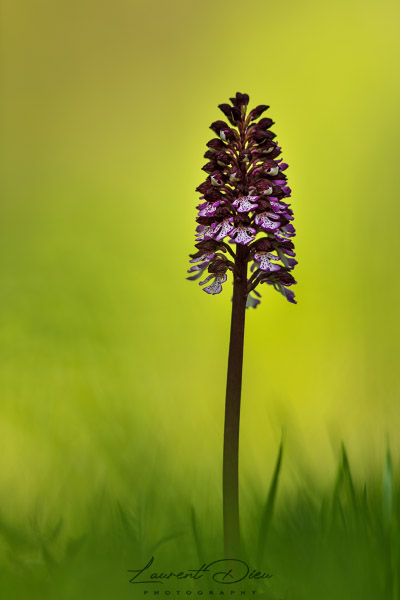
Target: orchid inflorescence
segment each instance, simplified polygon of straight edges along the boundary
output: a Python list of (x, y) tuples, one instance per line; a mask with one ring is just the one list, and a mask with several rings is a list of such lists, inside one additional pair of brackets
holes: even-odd
[(254, 288), (263, 283), (270, 284), (285, 296), (289, 302), (296, 303), (293, 291), (287, 288), (296, 283), (291, 271), (296, 264), (293, 241), (295, 230), (292, 224), (293, 212), (286, 200), (291, 194), (285, 173), (288, 165), (280, 160), (281, 149), (275, 141), (275, 135), (270, 129), (274, 122), (268, 118), (259, 118), (269, 107), (265, 105), (259, 105), (247, 114), (249, 95), (237, 93), (235, 98), (230, 99), (232, 104), (218, 105), (232, 126), (221, 120), (215, 121), (210, 127), (217, 136), (208, 142), (208, 149), (204, 156), (210, 161), (202, 168), (207, 174), (206, 180), (195, 189), (202, 194), (198, 208), (196, 235), (196, 253), (190, 255), (193, 265), (188, 271), (195, 273), (187, 279), (194, 280), (201, 279), (206, 269), (209, 274), (199, 285), (206, 285), (203, 290), (211, 295), (220, 293), (228, 271), (235, 273), (235, 244), (246, 248), (245, 259), (250, 265), (251, 274), (247, 281), (247, 306), (256, 307), (260, 302), (260, 293)]

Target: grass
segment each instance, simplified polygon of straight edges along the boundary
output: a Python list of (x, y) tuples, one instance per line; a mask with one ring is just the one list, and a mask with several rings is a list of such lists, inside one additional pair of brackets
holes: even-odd
[[(381, 474), (375, 481), (361, 486), (354, 482), (346, 450), (342, 447), (338, 474), (328, 494), (301, 488), (286, 498), (280, 497), (278, 483), (282, 464), (283, 446), (281, 442), (267, 498), (258, 503), (257, 516), (242, 534), (245, 548), (243, 559), (253, 568), (268, 571), (273, 577), (263, 582), (227, 586), (205, 582), (196, 582), (192, 588), (186, 581), (168, 585), (171, 597), (179, 597), (176, 592), (207, 595), (212, 590), (214, 595), (234, 591), (238, 597), (241, 590), (257, 590), (259, 597), (278, 600), (351, 600), (395, 600), (399, 598), (400, 554), (399, 524), (400, 512), (400, 489), (394, 475), (391, 456), (388, 449)], [(1, 548), (0, 589), (2, 598), (26, 599), (121, 598), (145, 597), (143, 587), (129, 584), (129, 569), (143, 568), (154, 555), (154, 572), (192, 568), (222, 558), (222, 531), (219, 512), (206, 522), (197, 517), (198, 507), (187, 505), (165, 507), (167, 527), (155, 536), (143, 506), (124, 504), (104, 492), (96, 496), (82, 519), (82, 531), (72, 536), (61, 516), (53, 521), (44, 517), (39, 511), (25, 523), (18, 523), (0, 517)], [(165, 585), (159, 593), (165, 596)]]

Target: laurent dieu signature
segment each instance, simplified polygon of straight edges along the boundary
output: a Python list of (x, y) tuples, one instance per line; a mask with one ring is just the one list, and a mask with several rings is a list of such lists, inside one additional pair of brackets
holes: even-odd
[(152, 556), (146, 566), (136, 570), (130, 569), (127, 571), (134, 574), (130, 581), (131, 584), (161, 584), (172, 581), (189, 579), (196, 580), (208, 577), (217, 583), (224, 584), (233, 584), (241, 582), (245, 580), (258, 580), (269, 579), (273, 576), (268, 573), (258, 571), (249, 567), (246, 562), (238, 559), (222, 559), (202, 564), (201, 568), (161, 572), (163, 571), (152, 572), (148, 572), (154, 561)]

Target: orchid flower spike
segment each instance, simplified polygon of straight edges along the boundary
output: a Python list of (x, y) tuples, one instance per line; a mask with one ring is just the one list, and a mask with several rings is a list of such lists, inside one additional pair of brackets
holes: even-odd
[[(293, 212), (288, 201), (292, 192), (287, 183), (286, 170), (288, 166), (280, 157), (282, 151), (270, 129), (274, 122), (269, 118), (260, 118), (269, 107), (261, 104), (248, 113), (249, 95), (237, 93), (230, 103), (218, 105), (228, 121), (216, 120), (210, 127), (216, 136), (209, 141), (205, 157), (208, 161), (203, 168), (207, 175), (206, 180), (196, 188), (201, 195), (198, 208), (196, 235), (196, 253), (190, 255), (193, 265), (188, 272), (194, 273), (188, 279), (202, 279), (200, 285), (208, 284), (202, 289), (209, 294), (219, 294), (230, 270), (235, 277), (235, 267), (238, 256), (248, 264), (251, 275), (247, 280), (247, 307), (256, 307), (260, 302), (260, 295), (256, 288), (263, 283), (271, 285), (291, 303), (296, 303), (291, 286), (296, 283), (291, 272), (296, 264), (293, 240), (295, 230), (292, 224)], [(203, 272), (208, 270), (208, 275), (203, 279)], [(246, 248), (239, 251), (239, 245)]]

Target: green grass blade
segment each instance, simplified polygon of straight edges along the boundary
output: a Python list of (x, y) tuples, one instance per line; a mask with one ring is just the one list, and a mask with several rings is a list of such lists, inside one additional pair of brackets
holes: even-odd
[(270, 527), (272, 519), (274, 507), (278, 486), (279, 475), (281, 467), (283, 452), (284, 438), (283, 433), (281, 440), (278, 453), (274, 471), (270, 485), (266, 503), (264, 509), (259, 530), (258, 545), (258, 559), (262, 562), (265, 548), (266, 540)]
[(393, 510), (393, 469), (391, 455), (389, 447), (388, 446), (386, 454), (386, 458), (383, 472), (382, 491), (382, 503), (383, 519), (384, 525), (386, 530), (390, 529), (391, 524), (392, 520)]
[(206, 555), (201, 538), (199, 533), (199, 529), (196, 515), (194, 507), (192, 505), (191, 510), (191, 520), (194, 538), (198, 556), (201, 562), (204, 562), (205, 556)]
[[(342, 444), (339, 462), (338, 474), (333, 494), (332, 503), (333, 518), (339, 514), (340, 521), (349, 525), (352, 521), (356, 524), (360, 516), (356, 493), (346, 450), (344, 444)], [(347, 516), (347, 520), (345, 517), (345, 512)]]
[(119, 501), (117, 501), (117, 510), (119, 518), (120, 523), (123, 529), (131, 539), (137, 543), (139, 543), (139, 533), (136, 526), (132, 522), (132, 520), (123, 507)]

